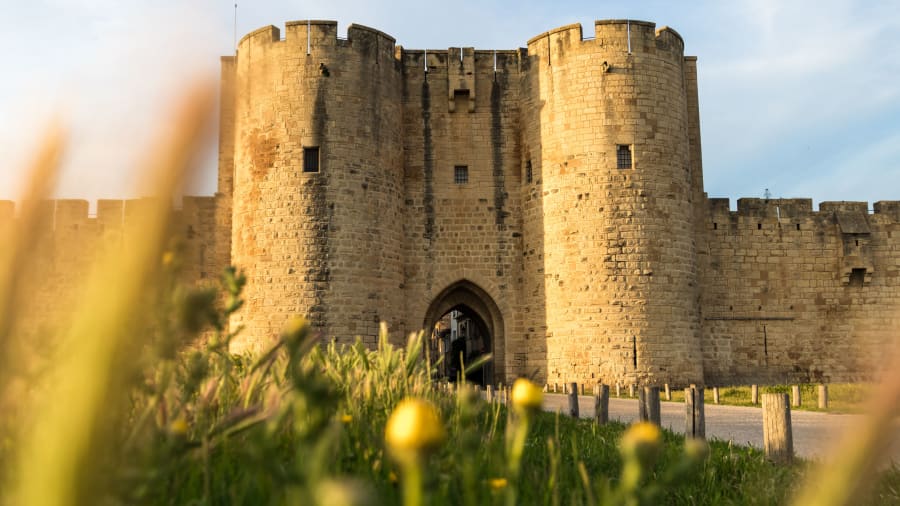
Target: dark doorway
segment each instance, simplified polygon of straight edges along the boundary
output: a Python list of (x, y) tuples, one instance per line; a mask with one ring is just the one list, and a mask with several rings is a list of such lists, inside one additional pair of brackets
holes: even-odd
[(498, 306), (487, 292), (469, 280), (460, 280), (448, 286), (434, 297), (426, 312), (423, 324), (429, 338), (429, 350), (432, 361), (437, 363), (436, 373), (451, 381), (457, 381), (463, 369), (485, 354), (490, 354), (491, 360), (467, 376), (466, 380), (481, 385), (496, 384), (504, 379), (505, 366), (504, 320)]
[(483, 386), (492, 383), (493, 372), (490, 362), (474, 369), (469, 367), (492, 350), (491, 337), (486, 324), (476, 312), (464, 305), (459, 305), (444, 314), (434, 325), (429, 343), (431, 357), (436, 366), (437, 373), (450, 381), (459, 381), (464, 370), (469, 369), (465, 381)]

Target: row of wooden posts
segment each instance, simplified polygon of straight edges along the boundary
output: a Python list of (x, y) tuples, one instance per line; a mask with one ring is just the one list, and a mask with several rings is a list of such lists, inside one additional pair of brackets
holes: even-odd
[[(789, 395), (782, 393), (765, 393), (762, 397), (764, 448), (767, 458), (776, 462), (787, 463), (793, 459), (793, 443), (790, 410), (791, 405), (800, 406), (799, 386), (793, 386), (792, 391), (793, 403), (789, 403)], [(685, 411), (685, 436), (693, 438), (705, 438), (705, 413), (704, 388), (692, 385), (684, 389)], [(661, 425), (660, 394), (660, 386), (647, 386), (640, 388), (633, 384), (629, 388), (629, 396), (634, 397), (637, 391), (639, 420)], [(595, 406), (594, 423), (605, 424), (609, 421), (609, 408), (610, 386), (599, 382), (593, 390)], [(578, 394), (585, 395), (585, 387), (574, 382), (566, 385), (565, 391), (568, 395), (568, 415), (577, 418), (579, 414)], [(488, 402), (508, 402), (509, 388), (499, 385), (495, 392), (493, 385), (487, 385), (484, 394)], [(824, 403), (827, 407), (827, 385), (819, 385), (820, 406)], [(759, 403), (758, 386), (753, 385), (751, 389), (752, 402)], [(671, 400), (671, 391), (668, 385), (664, 385), (664, 393), (666, 400)], [(713, 387), (714, 400), (718, 405), (718, 387)], [(621, 395), (621, 385), (615, 385), (617, 397)], [(544, 390), (549, 391), (551, 387), (547, 385)], [(553, 391), (559, 390), (554, 386)]]
[[(828, 388), (827, 384), (818, 384), (818, 409), (828, 409)], [(791, 406), (796, 407), (801, 406), (802, 401), (800, 389), (800, 385), (791, 385)], [(563, 385), (562, 392), (567, 394), (573, 391), (580, 391), (580, 395), (586, 395), (586, 388), (584, 384), (569, 383)], [(759, 386), (754, 383), (751, 387), (751, 404), (759, 404)], [(719, 387), (712, 387), (714, 404), (720, 404), (720, 396)], [(547, 392), (559, 393), (559, 384), (553, 384), (552, 390), (550, 384), (544, 386), (544, 391)], [(672, 398), (669, 384), (664, 384), (664, 393), (666, 401), (671, 401)], [(636, 389), (638, 388), (636, 384), (628, 384), (629, 397), (635, 398)], [(622, 385), (617, 383), (615, 386), (616, 397), (621, 397), (621, 393)]]

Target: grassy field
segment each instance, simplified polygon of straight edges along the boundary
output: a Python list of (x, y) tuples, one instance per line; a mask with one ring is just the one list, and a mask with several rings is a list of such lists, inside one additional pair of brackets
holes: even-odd
[[(818, 409), (818, 384), (800, 384), (801, 406), (791, 408), (813, 411), (820, 411), (836, 413), (857, 413), (862, 412), (872, 390), (872, 384), (830, 383), (828, 387), (828, 408), (824, 410)], [(739, 406), (760, 406), (751, 403), (751, 386), (728, 386), (719, 388), (719, 404)], [(791, 394), (791, 385), (759, 386), (759, 393), (782, 393)], [(680, 388), (671, 392), (673, 402), (684, 402), (684, 392)], [(704, 390), (704, 398), (706, 403), (710, 405), (714, 403), (713, 389), (709, 387)], [(664, 395), (661, 391), (661, 400), (665, 401)]]

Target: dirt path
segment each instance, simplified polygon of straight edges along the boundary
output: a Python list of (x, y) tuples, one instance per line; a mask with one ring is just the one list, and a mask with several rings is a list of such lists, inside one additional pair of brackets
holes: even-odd
[[(801, 457), (815, 459), (828, 459), (830, 448), (844, 430), (860, 422), (865, 415), (833, 414), (795, 410), (791, 412), (795, 453)], [(705, 409), (707, 438), (749, 445), (759, 448), (763, 447), (762, 413), (761, 408), (715, 405), (706, 404)], [(683, 434), (685, 417), (684, 403), (661, 402), (661, 425), (675, 432)], [(638, 419), (637, 399), (611, 398), (609, 402), (610, 418), (629, 424)], [(568, 404), (566, 396), (559, 394), (545, 394), (544, 410), (566, 412)], [(592, 396), (579, 396), (580, 416), (586, 418), (594, 417), (594, 400)], [(900, 462), (900, 441), (900, 427), (896, 432), (893, 455), (896, 462)]]

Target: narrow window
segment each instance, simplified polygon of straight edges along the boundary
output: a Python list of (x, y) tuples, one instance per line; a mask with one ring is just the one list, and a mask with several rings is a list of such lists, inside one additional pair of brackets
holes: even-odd
[(797, 224), (796, 225), (796, 230), (800, 231), (801, 229), (801, 227), (799, 223)]
[(617, 168), (622, 169), (628, 169), (633, 168), (632, 161), (632, 153), (630, 145), (617, 145), (616, 151), (617, 159)]
[(760, 223), (758, 223), (757, 229), (760, 230), (762, 229), (762, 224)]
[(852, 268), (849, 278), (849, 286), (863, 287), (865, 281), (866, 269), (864, 268)]
[(533, 179), (533, 169), (531, 160), (527, 160), (525, 165), (526, 177), (526, 182), (528, 183), (532, 183)]
[(303, 147), (303, 172), (310, 173), (315, 173), (320, 171), (320, 162), (319, 147)]
[(713, 226), (714, 230), (717, 230), (718, 226), (719, 225), (715, 222), (714, 221)]
[(454, 166), (454, 183), (459, 184), (464, 184), (468, 183), (468, 166)]

